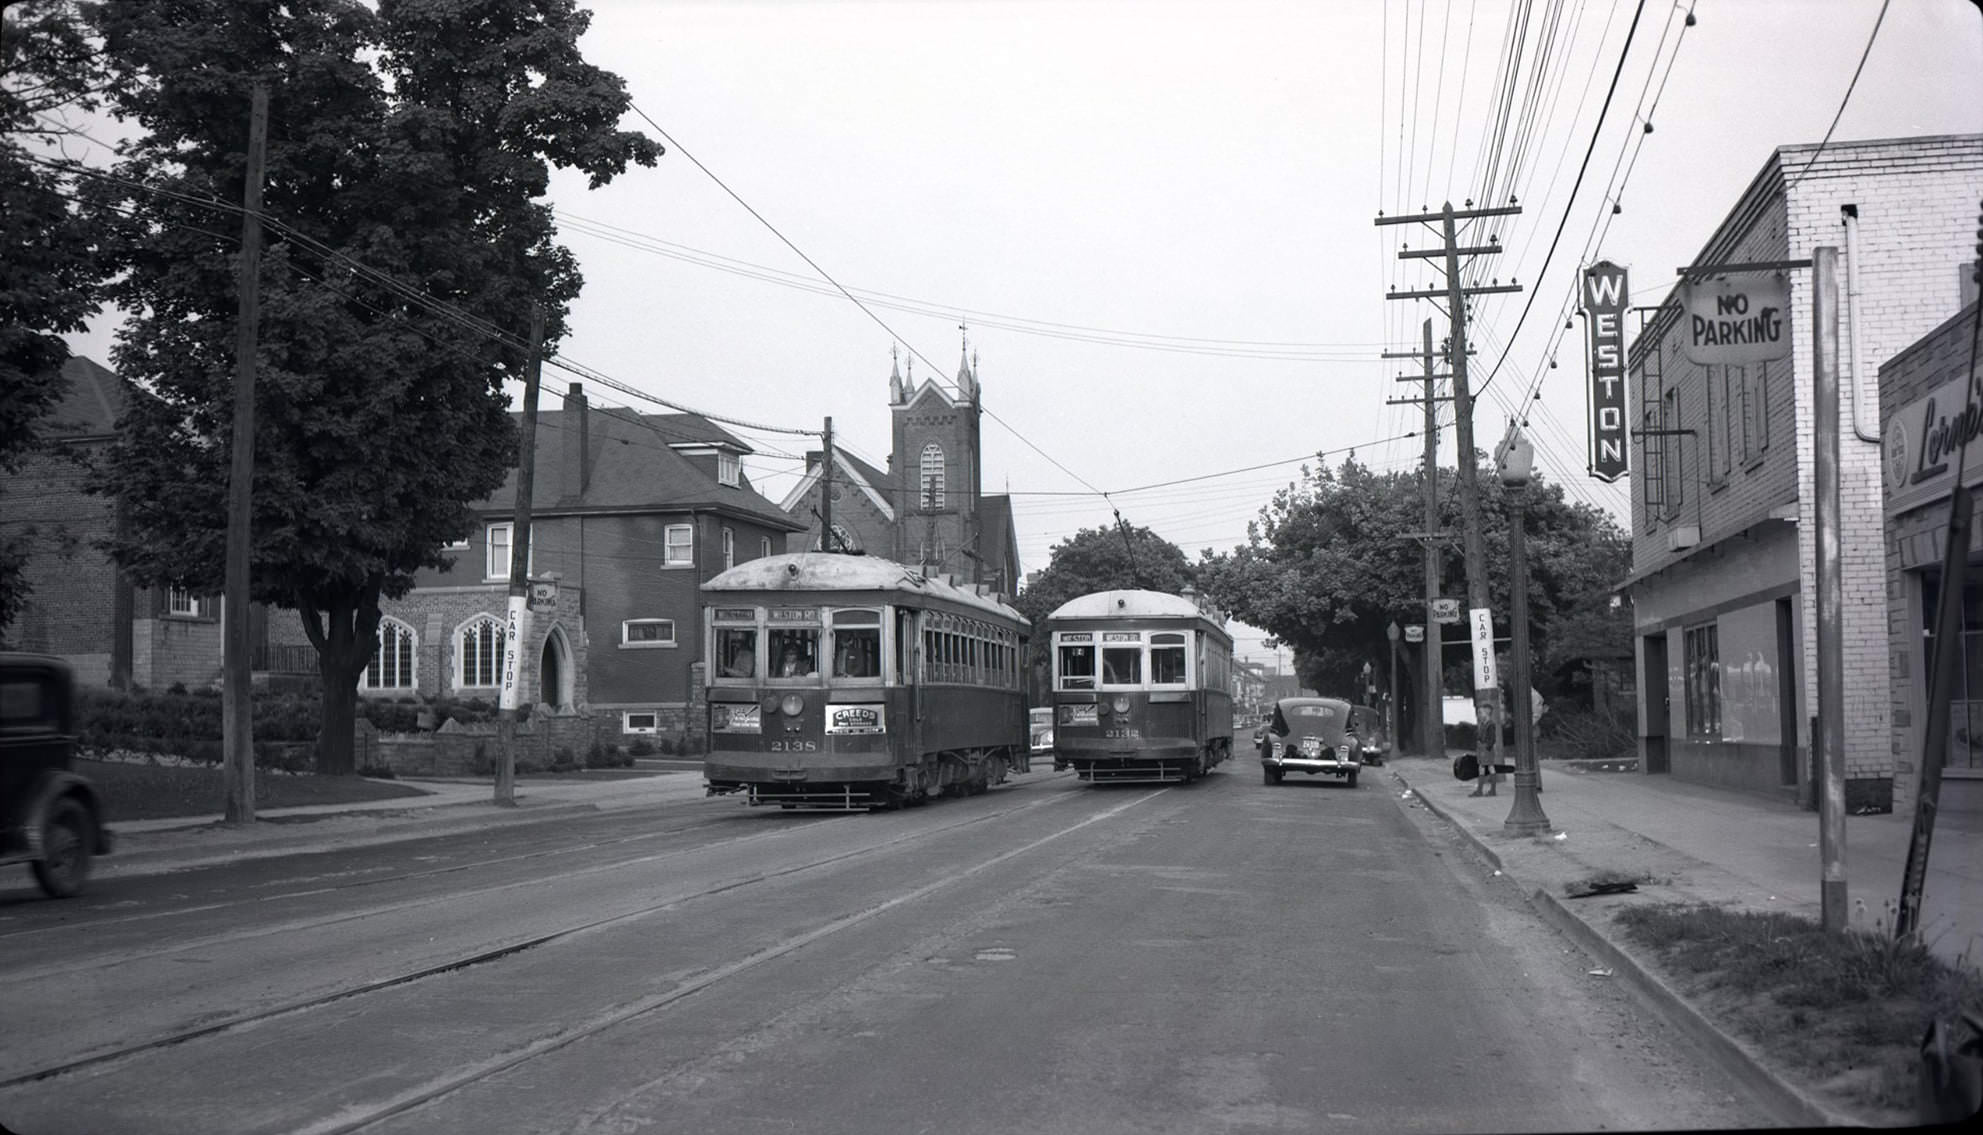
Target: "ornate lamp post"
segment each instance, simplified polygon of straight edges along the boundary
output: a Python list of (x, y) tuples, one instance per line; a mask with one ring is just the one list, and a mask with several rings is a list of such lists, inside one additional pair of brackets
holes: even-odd
[(1552, 827), (1539, 802), (1539, 772), (1533, 741), (1529, 641), (1528, 580), (1525, 527), (1526, 489), (1533, 464), (1533, 447), (1521, 433), (1518, 424), (1511, 421), (1508, 435), (1497, 448), (1496, 459), (1501, 482), (1508, 488), (1512, 511), (1510, 530), (1512, 697), (1515, 721), (1516, 769), (1514, 774), (1515, 802), (1504, 824), (1504, 832), (1513, 835), (1534, 835), (1546, 832)]

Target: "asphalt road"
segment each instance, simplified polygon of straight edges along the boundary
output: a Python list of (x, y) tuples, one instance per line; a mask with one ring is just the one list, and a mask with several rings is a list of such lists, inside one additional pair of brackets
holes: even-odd
[(1758, 1126), (1768, 1118), (1544, 924), (1424, 812), (1408, 809), (1376, 768), (1354, 789), (1301, 779), (1270, 789), (1244, 758), (1194, 786), (1088, 788), (1065, 774), (1028, 774), (989, 794), (895, 813), (819, 818), (710, 800), (380, 847), (105, 882), (83, 901), (48, 904), (11, 885), (0, 894), (0, 1121), (19, 1135), (209, 1132), (870, 1132), (1531, 1131)]

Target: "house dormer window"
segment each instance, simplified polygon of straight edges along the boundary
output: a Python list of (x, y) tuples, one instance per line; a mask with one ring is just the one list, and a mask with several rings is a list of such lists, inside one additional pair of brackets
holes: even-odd
[(738, 487), (740, 482), (740, 460), (737, 455), (719, 450), (717, 457), (717, 471), (719, 483), (725, 486)]
[(923, 448), (920, 459), (920, 494), (925, 508), (935, 510), (944, 508), (945, 486), (943, 449), (932, 441)]

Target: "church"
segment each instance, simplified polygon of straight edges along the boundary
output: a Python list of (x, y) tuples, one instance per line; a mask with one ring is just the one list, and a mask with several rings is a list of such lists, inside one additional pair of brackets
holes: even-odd
[(897, 357), (888, 380), (892, 432), (887, 468), (881, 470), (841, 448), (832, 449), (832, 468), (827, 470), (824, 450), (808, 452), (806, 472), (779, 505), (794, 523), (806, 528), (788, 537), (788, 548), (822, 548), (822, 517), (831, 515), (833, 548), (893, 560), (1009, 597), (1017, 591), (1020, 575), (1010, 497), (982, 493), (981, 395), (976, 362), (967, 347), (951, 389), (927, 378), (919, 385), (904, 376)]

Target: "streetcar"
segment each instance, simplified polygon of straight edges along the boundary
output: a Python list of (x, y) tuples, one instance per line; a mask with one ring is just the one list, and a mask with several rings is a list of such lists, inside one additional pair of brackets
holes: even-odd
[(1042, 629), (1051, 649), (1055, 760), (1089, 782), (1146, 783), (1189, 782), (1231, 756), (1233, 735), (1232, 640), (1221, 624), (1185, 597), (1147, 590), (1110, 590), (1083, 595), (1060, 606), (1047, 617)]
[(1020, 613), (990, 595), (885, 559), (837, 553), (805, 552), (761, 557), (724, 571), (703, 584), (707, 727), (706, 788), (709, 795), (741, 794), (748, 804), (811, 810), (858, 811), (918, 804), (938, 796), (976, 795), (1031, 767), (1022, 664), (1030, 624)]

